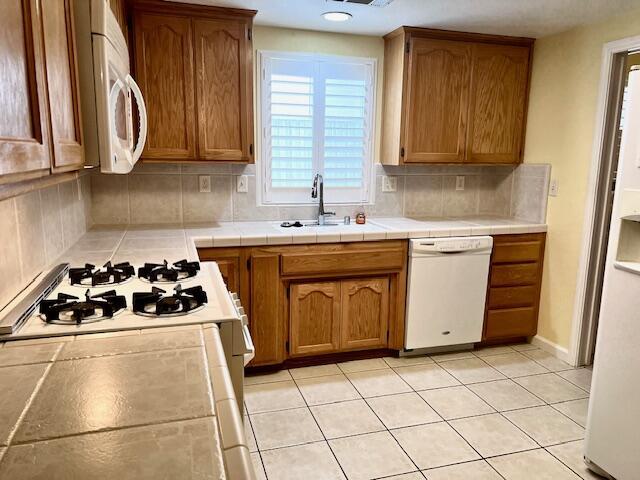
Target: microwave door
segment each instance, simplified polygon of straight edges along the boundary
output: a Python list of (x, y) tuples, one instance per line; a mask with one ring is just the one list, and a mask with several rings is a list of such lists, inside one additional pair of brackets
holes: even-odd
[(125, 173), (133, 167), (133, 160), (132, 155), (133, 145), (131, 105), (130, 95), (126, 84), (120, 78), (116, 78), (111, 84), (108, 104), (109, 134), (110, 140), (112, 167), (114, 173)]

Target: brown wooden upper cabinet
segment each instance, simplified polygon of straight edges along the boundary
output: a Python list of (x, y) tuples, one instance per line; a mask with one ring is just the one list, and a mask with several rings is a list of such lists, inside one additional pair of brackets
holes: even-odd
[(133, 25), (135, 74), (145, 98), (149, 122), (147, 143), (142, 155), (143, 160), (158, 161), (198, 161), (253, 162), (253, 93), (251, 28), (256, 11), (180, 4), (154, 0), (138, 0), (133, 3)]
[(0, 28), (4, 34), (0, 37), (0, 90), (0, 100), (0, 184), (48, 175), (52, 171), (74, 170), (81, 167), (84, 159), (78, 93), (75, 39), (71, 0), (3, 0), (0, 18)]
[(385, 36), (385, 50), (382, 140), (382, 163), (391, 165), (425, 163), (517, 163), (521, 161), (529, 83), (530, 57), (533, 43), (532, 39), (471, 34), (437, 30), (403, 27)]

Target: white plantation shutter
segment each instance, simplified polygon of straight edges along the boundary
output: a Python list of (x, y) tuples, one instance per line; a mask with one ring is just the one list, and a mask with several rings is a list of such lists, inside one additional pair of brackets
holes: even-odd
[(321, 173), (325, 180), (325, 198), (328, 203), (359, 203), (369, 200), (370, 176), (372, 168), (373, 105), (375, 61), (370, 59), (358, 59), (263, 52), (261, 56), (262, 75), (261, 92), (262, 153), (264, 186), (263, 203), (312, 203), (310, 191), (314, 174)]

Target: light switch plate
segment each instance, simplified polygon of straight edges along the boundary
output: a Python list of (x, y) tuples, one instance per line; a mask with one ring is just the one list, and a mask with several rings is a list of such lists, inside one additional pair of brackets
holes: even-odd
[(558, 196), (559, 192), (559, 181), (556, 179), (552, 179), (550, 183), (549, 194), (549, 196), (556, 197)]
[(382, 192), (396, 192), (397, 190), (397, 177), (391, 176), (383, 176), (382, 179)]
[(456, 176), (456, 189), (457, 191), (461, 191), (465, 190), (465, 177), (463, 176)]
[(211, 177), (207, 175), (201, 175), (198, 177), (199, 187), (199, 192), (202, 193), (210, 193), (211, 191)]
[(248, 191), (248, 178), (246, 175), (242, 175), (237, 177), (237, 182), (236, 189), (238, 193), (247, 193)]

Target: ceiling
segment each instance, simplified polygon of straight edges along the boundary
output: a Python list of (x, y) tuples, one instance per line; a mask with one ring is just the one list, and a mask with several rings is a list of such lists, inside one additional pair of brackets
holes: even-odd
[[(383, 35), (402, 25), (448, 29), (485, 33), (538, 37), (560, 32), (577, 26), (590, 23), (640, 7), (640, 0), (394, 0), (388, 7), (377, 7), (343, 3), (330, 0), (178, 0), (183, 2), (253, 9), (259, 10), (254, 23), (262, 25), (369, 35)], [(350, 21), (342, 23), (329, 22), (320, 17), (324, 11), (347, 11), (354, 16)]]

